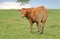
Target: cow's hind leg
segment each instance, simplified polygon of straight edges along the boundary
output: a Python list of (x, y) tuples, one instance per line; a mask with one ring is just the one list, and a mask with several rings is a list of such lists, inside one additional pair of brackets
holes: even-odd
[(41, 24), (38, 24), (38, 33), (41, 34), (42, 32), (42, 28)]
[(38, 26), (38, 33), (41, 34), (42, 33), (42, 29), (41, 22), (39, 22), (37, 28)]
[(41, 35), (43, 33), (44, 29), (45, 22), (44, 22), (41, 24), (42, 28)]
[(30, 24), (30, 32), (32, 32), (32, 24), (33, 24), (31, 20), (29, 20)]

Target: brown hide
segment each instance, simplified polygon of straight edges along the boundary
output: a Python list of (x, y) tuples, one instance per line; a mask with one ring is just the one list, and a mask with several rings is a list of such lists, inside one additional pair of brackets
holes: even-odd
[(47, 17), (48, 13), (47, 8), (46, 10), (44, 6), (40, 6), (36, 8), (29, 8), (25, 9), (27, 8), (22, 8), (21, 13), (22, 11), (22, 17), (25, 17), (29, 20), (30, 24), (30, 32), (32, 32), (32, 24), (35, 23), (37, 24), (38, 30), (39, 33), (43, 33), (44, 24), (45, 24)]

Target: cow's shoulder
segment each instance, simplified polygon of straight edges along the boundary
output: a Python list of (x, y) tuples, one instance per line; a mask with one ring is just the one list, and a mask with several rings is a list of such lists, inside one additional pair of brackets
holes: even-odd
[(34, 8), (28, 8), (27, 11), (29, 13), (31, 13), (32, 12)]

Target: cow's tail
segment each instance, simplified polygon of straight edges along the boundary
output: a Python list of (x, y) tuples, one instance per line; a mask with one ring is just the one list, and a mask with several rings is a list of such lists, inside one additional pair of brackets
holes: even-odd
[(42, 15), (42, 20), (40, 21), (45, 22), (46, 22), (47, 17), (48, 13), (47, 9), (43, 8)]

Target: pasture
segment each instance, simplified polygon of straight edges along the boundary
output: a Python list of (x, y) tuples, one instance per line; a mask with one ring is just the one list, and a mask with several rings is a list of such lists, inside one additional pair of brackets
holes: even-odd
[(30, 26), (28, 25), (30, 25), (28, 20), (25, 18), (21, 18), (21, 13), (20, 13), (16, 10), (0, 10), (0, 39), (60, 39), (60, 9), (51, 9), (49, 10), (48, 11), (48, 18), (44, 28), (44, 33), (42, 34), (38, 34), (37, 31), (37, 27), (35, 23), (33, 26), (33, 32), (31, 33), (29, 32)]

